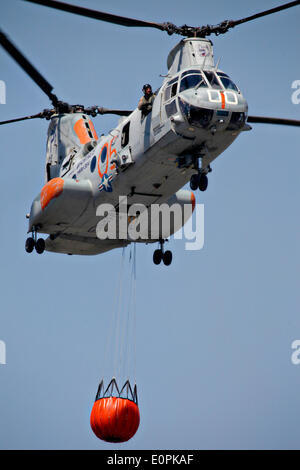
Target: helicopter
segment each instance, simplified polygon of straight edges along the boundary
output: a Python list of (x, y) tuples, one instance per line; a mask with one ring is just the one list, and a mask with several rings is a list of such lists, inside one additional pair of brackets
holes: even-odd
[[(45, 172), (45, 185), (33, 201), (28, 217), (29, 221), (28, 233), (33, 235), (26, 240), (25, 249), (30, 254), (34, 249), (40, 254), (47, 251), (69, 254), (94, 255), (132, 243), (131, 237), (101, 240), (96, 236), (99, 219), (96, 209), (101, 205), (110, 204), (118, 213), (123, 198), (127, 198), (126, 213), (128, 224), (137, 223), (139, 216), (130, 214), (130, 208), (139, 204), (149, 209), (156, 204), (189, 206), (191, 211), (165, 233), (160, 229), (156, 238), (144, 237), (135, 241), (146, 243), (159, 243), (159, 249), (154, 251), (153, 260), (155, 264), (171, 265), (173, 253), (164, 250), (164, 242), (190, 217), (195, 205), (194, 190), (206, 191), (208, 184), (208, 176), (212, 169), (211, 165), (235, 140), (242, 132), (251, 131), (251, 123), (260, 123), (299, 126), (300, 121), (286, 119), (248, 115), (248, 104), (241, 91), (231, 77), (214, 63), (213, 44), (208, 37), (212, 34), (219, 35), (224, 34), (237, 25), (299, 5), (299, 0), (235, 21), (225, 21), (215, 26), (192, 27), (185, 25), (179, 27), (170, 23), (153, 23), (110, 14), (51, 0), (24, 0), (37, 4), (128, 27), (144, 27), (158, 29), (170, 35), (177, 34), (184, 38), (170, 51), (167, 62), (168, 71), (160, 88), (154, 92), (154, 99), (151, 112), (146, 115), (139, 109), (131, 110), (108, 109), (98, 106), (71, 105), (60, 100), (53, 92), (53, 87), (24, 56), (4, 33), (0, 33), (0, 43), (50, 99), (53, 107), (35, 115), (1, 122), (5, 124), (28, 119), (43, 118), (49, 120)], [(90, 117), (113, 113), (121, 118), (117, 127), (105, 136), (98, 137)], [(38, 233), (48, 234), (48, 239), (37, 238)], [(180, 189), (190, 181), (190, 191)]]

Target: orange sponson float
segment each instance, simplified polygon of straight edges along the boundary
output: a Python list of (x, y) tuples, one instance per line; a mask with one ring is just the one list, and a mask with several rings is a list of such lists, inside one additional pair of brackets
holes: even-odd
[[(92, 430), (98, 438), (105, 441), (114, 443), (127, 441), (134, 436), (139, 426), (140, 420), (139, 410), (137, 402), (137, 390), (135, 385), (133, 393), (129, 381), (126, 382), (120, 392), (115, 379), (112, 380), (104, 392), (103, 381), (100, 383), (90, 417), (90, 422)], [(115, 394), (118, 396), (113, 396)]]

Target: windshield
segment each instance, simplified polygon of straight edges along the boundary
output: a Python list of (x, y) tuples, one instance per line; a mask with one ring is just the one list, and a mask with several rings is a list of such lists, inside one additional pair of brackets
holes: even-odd
[(237, 87), (227, 75), (222, 73), (223, 74), (218, 73), (219, 77), (225, 89), (230, 89), (238, 92), (239, 91)]
[(204, 73), (208, 81), (212, 88), (216, 89), (220, 89), (222, 88), (217, 78), (217, 77), (214, 72), (206, 71), (204, 71)]
[(185, 77), (181, 79), (180, 88), (180, 92), (181, 92), (187, 89), (197, 87), (195, 86), (202, 87), (207, 87), (207, 85), (203, 78), (201, 74), (192, 74), (194, 75), (183, 76)]

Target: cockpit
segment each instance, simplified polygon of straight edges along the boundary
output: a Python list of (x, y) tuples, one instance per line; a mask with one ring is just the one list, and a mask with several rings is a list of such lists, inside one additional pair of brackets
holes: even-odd
[[(163, 92), (163, 102), (167, 119), (176, 115), (179, 107), (181, 113), (190, 124), (199, 125), (204, 128), (210, 125), (217, 107), (219, 116), (225, 117), (229, 116), (230, 122), (229, 130), (234, 124), (234, 128), (242, 128), (245, 122), (246, 116), (244, 109), (246, 103), (239, 89), (227, 74), (221, 71), (195, 69), (187, 70), (176, 76), (165, 84)], [(179, 95), (187, 90), (195, 90), (193, 96), (184, 93)], [(196, 91), (206, 90), (205, 94)], [(231, 124), (234, 120), (239, 121)]]
[(211, 88), (220, 90), (224, 89), (239, 92), (238, 88), (229, 77), (228, 75), (222, 72), (207, 71), (193, 70), (192, 69), (182, 73), (180, 83), (179, 92), (192, 88)]

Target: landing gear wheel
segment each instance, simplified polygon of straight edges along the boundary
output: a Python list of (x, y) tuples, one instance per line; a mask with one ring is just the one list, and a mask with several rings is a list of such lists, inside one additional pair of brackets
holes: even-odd
[(41, 238), (37, 240), (35, 246), (36, 251), (38, 254), (42, 254), (44, 252), (45, 248), (45, 243), (44, 239)]
[(191, 190), (195, 190), (198, 189), (199, 185), (199, 175), (197, 174), (193, 174), (190, 179), (190, 186)]
[(163, 258), (163, 253), (161, 249), (157, 249), (156, 251), (155, 249), (153, 256), (153, 260), (154, 264), (159, 265), (161, 262)]
[(199, 189), (201, 191), (206, 191), (208, 184), (208, 178), (206, 174), (201, 174), (199, 180), (198, 179), (199, 183), (198, 181)]
[(172, 252), (170, 251), (166, 251), (163, 255), (163, 261), (166, 266), (169, 266), (171, 264), (172, 260)]
[(32, 237), (28, 237), (30, 238), (27, 238), (25, 245), (25, 250), (27, 253), (31, 253), (33, 250), (35, 246), (35, 242), (33, 238)]

